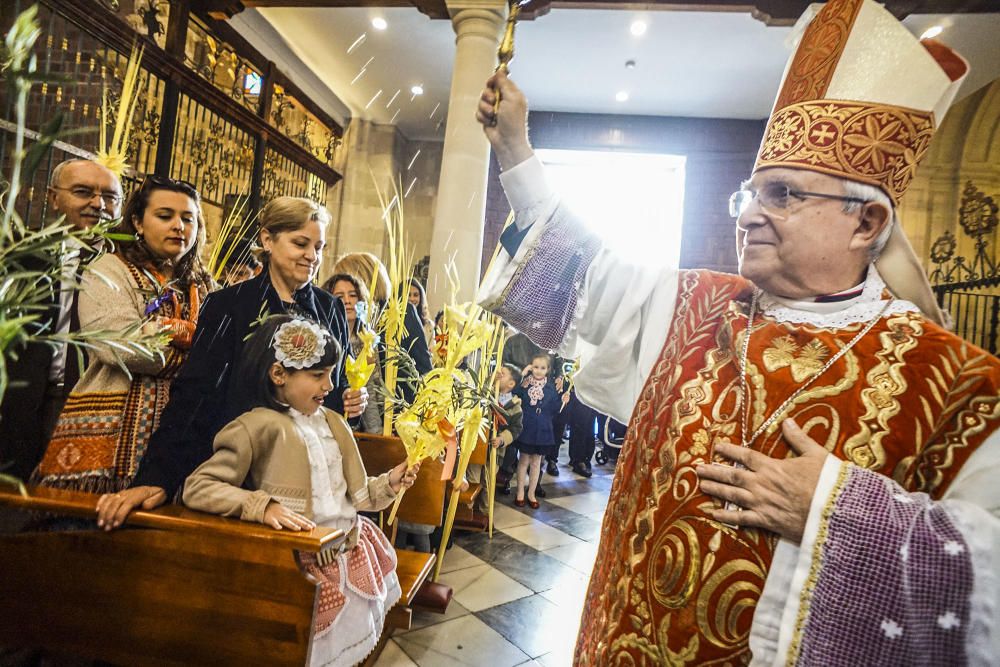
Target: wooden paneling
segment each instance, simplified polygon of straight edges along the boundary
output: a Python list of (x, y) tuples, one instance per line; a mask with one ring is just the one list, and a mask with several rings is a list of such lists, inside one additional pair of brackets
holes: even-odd
[[(110, 532), (87, 530), (0, 535), (0, 645), (37, 647), (119, 664), (241, 665), (302, 665), (307, 661), (317, 584), (299, 570), (295, 549), (316, 553), (324, 544), (342, 537), (342, 531), (319, 529), (306, 533), (294, 533), (168, 506), (151, 512), (136, 512), (128, 518), (128, 528)], [(0, 505), (93, 518), (97, 495), (34, 488), (27, 499), (5, 490), (0, 491)]]

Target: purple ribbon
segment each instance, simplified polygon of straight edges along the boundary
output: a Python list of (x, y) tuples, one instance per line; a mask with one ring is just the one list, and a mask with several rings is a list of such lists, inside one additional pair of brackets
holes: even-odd
[(169, 292), (165, 292), (151, 301), (145, 308), (144, 314), (148, 317), (162, 307), (165, 302), (171, 298)]

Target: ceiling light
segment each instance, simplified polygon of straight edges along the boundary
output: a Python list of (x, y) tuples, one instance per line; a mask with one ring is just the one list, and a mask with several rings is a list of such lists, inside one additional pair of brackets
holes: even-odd
[(644, 21), (638, 20), (631, 23), (630, 30), (633, 36), (642, 36), (647, 31), (647, 25)]
[(380, 17), (374, 17), (371, 22), (373, 28), (380, 31), (387, 29), (387, 22), (384, 18)]
[(424, 93), (424, 89), (423, 89), (422, 85), (414, 85), (411, 89), (411, 93), (416, 96), (421, 95)]
[(616, 94), (615, 99), (619, 102), (624, 102), (628, 100), (629, 96), (628, 92), (624, 91), (620, 91)]
[(637, 63), (634, 59), (630, 59), (625, 62), (625, 68), (628, 69), (633, 69), (635, 68)]
[(919, 40), (930, 39), (936, 37), (942, 33), (943, 29), (942, 25), (936, 25), (929, 28), (922, 33)]

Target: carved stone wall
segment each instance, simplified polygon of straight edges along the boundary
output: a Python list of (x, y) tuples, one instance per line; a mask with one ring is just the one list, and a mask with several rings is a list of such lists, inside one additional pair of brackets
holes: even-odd
[[(960, 214), (964, 195), (968, 202), (967, 189), (970, 183), (983, 196), (1000, 202), (1000, 78), (954, 105), (945, 118), (899, 209), (901, 221), (917, 253), (930, 274), (936, 268), (931, 258), (932, 245), (949, 231), (955, 239), (954, 257), (963, 256), (971, 267), (977, 254), (976, 241), (960, 224)], [(985, 237), (987, 256), (997, 257), (997, 236), (994, 230)]]

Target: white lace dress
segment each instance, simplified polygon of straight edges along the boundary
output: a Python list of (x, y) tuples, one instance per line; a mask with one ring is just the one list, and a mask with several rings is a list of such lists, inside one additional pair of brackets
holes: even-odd
[(355, 547), (321, 563), (308, 554), (303, 554), (304, 569), (321, 581), (320, 599), (316, 615), (309, 664), (313, 666), (350, 666), (363, 661), (375, 646), (382, 631), (386, 613), (400, 599), (401, 591), (395, 570), (396, 564), (395, 552), (381, 531), (368, 520), (359, 516), (350, 501), (339, 447), (321, 410), (309, 417), (291, 408), (289, 412), (306, 444), (311, 474), (313, 519), (318, 525), (348, 531), (359, 527), (359, 540)]

